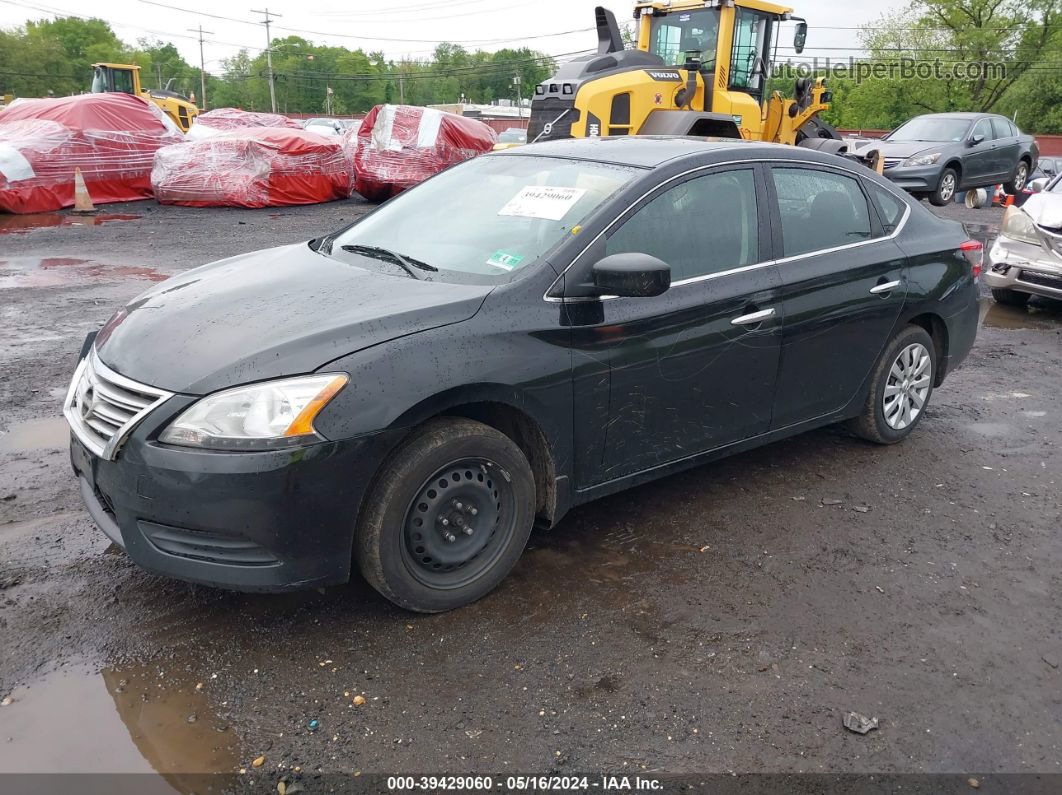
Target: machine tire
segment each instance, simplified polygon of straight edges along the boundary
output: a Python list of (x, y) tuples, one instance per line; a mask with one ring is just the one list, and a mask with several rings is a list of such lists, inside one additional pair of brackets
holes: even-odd
[(490, 426), (466, 418), (444, 417), (430, 420), (401, 443), (381, 467), (363, 503), (355, 535), (354, 556), (365, 579), (388, 600), (405, 609), (428, 613), (441, 612), (464, 606), (486, 595), (502, 581), (522, 554), (531, 530), (535, 511), (535, 479), (525, 455), (509, 437)]
[(928, 197), (931, 204), (935, 206), (945, 206), (952, 202), (958, 190), (958, 175), (954, 168), (948, 167), (942, 170), (937, 186)]
[(1020, 307), (1025, 307), (1028, 303), (1030, 299), (1030, 294), (1006, 288), (991, 288), (992, 298), (998, 303), (1009, 306)]

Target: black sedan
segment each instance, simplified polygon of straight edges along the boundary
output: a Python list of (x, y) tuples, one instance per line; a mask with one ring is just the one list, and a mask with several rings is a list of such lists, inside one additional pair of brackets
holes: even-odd
[(934, 389), (963, 361), (975, 339), (981, 246), (867, 169), (837, 157), (802, 148), (727, 141), (620, 138), (550, 142), (488, 155), (447, 170), (332, 235), (208, 264), (163, 282), (122, 308), (84, 348), (64, 406), (72, 433), (71, 456), (85, 503), (102, 530), (144, 568), (191, 581), (249, 590), (299, 589), (344, 583), (356, 567), (384, 596), (411, 610), (440, 611), (469, 603), (492, 590), (517, 561), (534, 525), (553, 526), (575, 505), (748, 448), (838, 421), (877, 444), (900, 442), (921, 422)]
[(896, 184), (919, 197), (927, 197), (935, 206), (947, 205), (959, 191), (1002, 184), (1008, 194), (1021, 192), (1037, 164), (1039, 151), (1034, 137), (1023, 133), (1007, 118), (994, 114), (972, 113), (941, 113), (915, 117), (891, 132), (879, 141), (870, 141), (858, 145), (857, 154), (864, 155), (878, 149), (884, 158), (884, 175)]

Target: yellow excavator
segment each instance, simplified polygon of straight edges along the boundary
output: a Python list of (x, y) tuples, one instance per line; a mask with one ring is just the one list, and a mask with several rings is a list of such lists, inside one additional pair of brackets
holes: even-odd
[(792, 15), (792, 9), (759, 0), (659, 0), (635, 4), (634, 15), (637, 22), (637, 48), (626, 50), (614, 14), (601, 7), (595, 9), (598, 42), (597, 53), (566, 62), (552, 77), (536, 87), (531, 107), (527, 141), (612, 135), (681, 135), (730, 137), (801, 145), (842, 154), (847, 148), (836, 131), (818, 117), (831, 102), (824, 78), (800, 78), (796, 82), (794, 99), (783, 98), (777, 90), (767, 97), (766, 90), (782, 21), (796, 21), (793, 48), (799, 55), (807, 37), (807, 22)]
[(172, 119), (182, 131), (187, 132), (192, 122), (199, 112), (195, 104), (186, 96), (167, 90), (144, 89), (141, 85), (140, 76), (140, 67), (136, 65), (108, 63), (95, 63), (93, 67), (92, 93), (117, 92), (138, 96), (156, 105)]

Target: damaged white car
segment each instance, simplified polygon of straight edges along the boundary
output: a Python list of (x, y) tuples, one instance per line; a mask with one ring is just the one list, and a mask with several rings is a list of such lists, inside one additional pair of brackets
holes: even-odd
[(1009, 206), (1005, 212), (1001, 232), (990, 251), (991, 267), (984, 276), (996, 302), (1023, 307), (1033, 294), (1062, 301), (1062, 177), (1056, 176), (1050, 180), (1035, 180), (1030, 186), (1034, 192), (1022, 206)]

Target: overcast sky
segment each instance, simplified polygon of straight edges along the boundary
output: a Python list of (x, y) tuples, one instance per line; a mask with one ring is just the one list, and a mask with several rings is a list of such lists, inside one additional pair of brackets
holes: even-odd
[[(219, 71), (221, 60), (246, 47), (256, 54), (266, 45), (265, 32), (250, 9), (267, 7), (279, 16), (273, 28), (274, 38), (290, 35), (300, 28), (299, 35), (318, 43), (384, 51), (390, 57), (427, 57), (437, 41), (455, 41), (471, 49), (495, 50), (506, 46), (528, 46), (554, 55), (594, 48), (593, 9), (601, 0), (391, 0), (373, 3), (368, 0), (260, 0), (217, 2), (206, 0), (157, 0), (171, 9), (139, 0), (109, 0), (100, 4), (66, 0), (0, 0), (0, 28), (16, 27), (29, 20), (65, 15), (97, 16), (108, 20), (121, 38), (131, 43), (143, 37), (173, 42), (191, 64), (199, 64), (198, 35), (187, 30), (201, 24), (206, 32), (205, 54), (207, 71)], [(888, 0), (884, 3), (867, 0), (800, 0), (794, 11), (809, 22), (808, 55), (846, 57), (855, 50), (824, 50), (816, 48), (850, 48), (858, 43), (855, 27), (878, 19), (882, 13), (906, 4), (906, 0)], [(633, 2), (607, 0), (604, 5), (614, 11), (621, 24), (632, 18)], [(790, 34), (783, 33), (783, 44), (791, 43)]]

